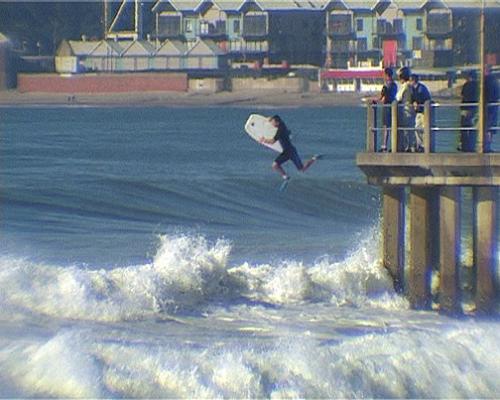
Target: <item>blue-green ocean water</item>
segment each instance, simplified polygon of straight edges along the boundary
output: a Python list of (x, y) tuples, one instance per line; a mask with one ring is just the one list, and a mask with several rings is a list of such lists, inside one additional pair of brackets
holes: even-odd
[[(360, 106), (315, 108), (169, 107), (9, 107), (0, 109), (0, 396), (5, 397), (291, 398), (304, 397), (498, 397), (500, 390), (500, 335), (498, 320), (453, 319), (431, 313), (411, 311), (405, 299), (394, 292), (390, 279), (380, 264), (379, 189), (368, 186), (355, 164), (355, 154), (365, 147), (365, 109)], [(270, 168), (276, 154), (252, 141), (243, 131), (244, 120), (252, 113), (280, 114), (292, 131), (293, 140), (304, 160), (317, 152), (326, 155), (305, 174), (299, 174), (291, 164), (285, 167), (293, 177), (286, 191), (278, 191), (282, 179)], [(455, 148), (455, 135), (439, 138), (439, 149)], [(447, 110), (439, 118), (449, 124), (458, 117)]]

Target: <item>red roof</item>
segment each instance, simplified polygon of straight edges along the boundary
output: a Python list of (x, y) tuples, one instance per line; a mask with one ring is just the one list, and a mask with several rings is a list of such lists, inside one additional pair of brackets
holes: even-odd
[(358, 78), (375, 79), (384, 78), (384, 72), (382, 69), (370, 70), (354, 70), (339, 69), (335, 70), (327, 70), (321, 72), (321, 79), (353, 79)]

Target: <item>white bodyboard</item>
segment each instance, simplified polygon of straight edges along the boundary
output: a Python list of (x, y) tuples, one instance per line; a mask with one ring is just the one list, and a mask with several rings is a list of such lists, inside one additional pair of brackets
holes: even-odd
[(283, 150), (279, 142), (275, 142), (274, 144), (261, 143), (259, 138), (263, 137), (267, 139), (273, 139), (278, 129), (274, 127), (269, 120), (269, 118), (258, 114), (251, 114), (245, 124), (245, 130), (248, 135), (253, 139), (259, 143), (277, 152), (281, 153)]

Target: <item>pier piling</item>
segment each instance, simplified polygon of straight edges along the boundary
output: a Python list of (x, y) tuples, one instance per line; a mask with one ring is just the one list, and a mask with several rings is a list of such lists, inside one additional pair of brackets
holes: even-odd
[(498, 225), (497, 220), (497, 209), (498, 187), (491, 187), (481, 186), (473, 189), (474, 225), (473, 234), (474, 246), (474, 264), (476, 267), (476, 294), (475, 299), (477, 312), (486, 313), (491, 312), (495, 296), (495, 271), (497, 256)]
[(459, 187), (455, 186), (442, 186), (440, 189), (439, 204), (440, 209), (439, 222), (439, 241), (440, 245), (439, 260), (440, 286), (439, 302), (441, 310), (451, 313), (459, 311), (459, 304), (460, 300), (459, 291), (459, 271), (458, 271), (460, 259), (461, 225), (460, 213), (461, 203), (461, 192)]
[(383, 190), (383, 261), (384, 265), (388, 270), (393, 280), (395, 289), (399, 292), (403, 289), (404, 275), (404, 221), (405, 217), (404, 210), (404, 195), (405, 197), (404, 187), (396, 186), (384, 186)]

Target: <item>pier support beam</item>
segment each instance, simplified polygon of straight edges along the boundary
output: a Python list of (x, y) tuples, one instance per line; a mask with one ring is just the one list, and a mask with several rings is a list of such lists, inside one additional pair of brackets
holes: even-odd
[(394, 286), (397, 291), (402, 291), (404, 280), (404, 208), (405, 194), (404, 187), (396, 186), (383, 186), (383, 261), (384, 265), (388, 270), (394, 281)]
[(429, 308), (431, 303), (430, 282), (430, 278), (433, 266), (437, 262), (435, 254), (437, 253), (439, 236), (438, 223), (438, 210), (439, 206), (438, 197), (438, 192), (436, 188), (419, 186), (412, 186), (410, 192), (410, 217), (411, 221), (410, 230), (410, 245), (411, 249), (410, 260), (410, 267), (408, 277), (408, 290), (409, 300), (412, 307), (421, 309)]
[(497, 256), (497, 231), (498, 227), (497, 216), (497, 208), (498, 188), (490, 186), (473, 187), (473, 206), (474, 212), (473, 231), (474, 263), (476, 270), (477, 278), (475, 302), (476, 300), (476, 311), (483, 313), (491, 312), (494, 303), (495, 291), (495, 272)]
[(440, 215), (439, 219), (440, 231), (440, 256), (439, 260), (440, 270), (440, 290), (439, 294), (440, 310), (450, 313), (460, 311), (458, 264), (460, 260), (460, 233), (461, 229), (460, 220), (460, 188), (456, 186), (443, 186), (440, 190)]

